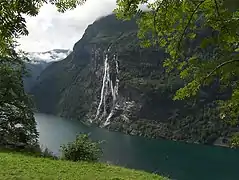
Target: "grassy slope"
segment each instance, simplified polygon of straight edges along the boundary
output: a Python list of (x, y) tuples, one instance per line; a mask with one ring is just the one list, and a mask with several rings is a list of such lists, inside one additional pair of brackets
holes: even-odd
[(69, 180), (104, 180), (139, 180), (166, 180), (166, 179), (153, 174), (132, 170), (105, 164), (95, 163), (78, 162), (78, 163), (67, 161), (56, 160), (52, 160), (44, 158), (38, 158), (15, 153), (6, 153), (0, 152), (0, 180), (11, 180), (16, 179), (21, 180), (44, 179), (55, 180), (53, 179), (62, 180), (66, 179)]

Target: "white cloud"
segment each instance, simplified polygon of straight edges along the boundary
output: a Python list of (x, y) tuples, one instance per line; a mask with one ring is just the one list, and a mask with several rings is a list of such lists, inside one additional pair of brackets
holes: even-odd
[(31, 52), (27, 54), (27, 56), (31, 61), (31, 63), (35, 63), (38, 64), (40, 60), (41, 61), (50, 62), (59, 61), (67, 57), (71, 52), (70, 50), (68, 51), (55, 51), (39, 52)]
[[(92, 23), (97, 19), (102, 16), (108, 15), (115, 9), (116, 5), (116, 0), (88, 0), (84, 5), (80, 6), (73, 10), (62, 13), (57, 12), (56, 8), (49, 4), (44, 5), (40, 10), (39, 14), (35, 17), (26, 17), (27, 25), (29, 32), (29, 36), (24, 36), (19, 39), (20, 46), (19, 48), (25, 51), (30, 52), (42, 52), (54, 49), (72, 49), (74, 44), (81, 38), (84, 32), (88, 25)], [(142, 9), (148, 9), (144, 5), (139, 7)], [(149, 0), (149, 2), (153, 2), (155, 0)]]
[(65, 12), (64, 14), (59, 13), (54, 6), (50, 5), (44, 5), (41, 9), (39, 15), (35, 17), (26, 17), (27, 23), (27, 27), (29, 31), (29, 35), (20, 38), (19, 41), (20, 45), (20, 49), (29, 52), (38, 52), (47, 51), (53, 49), (72, 49), (74, 44), (81, 38), (85, 30), (89, 24), (93, 23), (93, 21), (102, 16), (110, 14), (116, 6), (116, 0), (88, 0), (83, 6), (79, 6), (74, 10)]

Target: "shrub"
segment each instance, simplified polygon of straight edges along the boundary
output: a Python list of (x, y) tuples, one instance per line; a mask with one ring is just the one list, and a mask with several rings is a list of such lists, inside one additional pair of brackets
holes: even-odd
[(76, 140), (67, 144), (68, 145), (63, 145), (61, 146), (62, 156), (63, 159), (74, 161), (98, 161), (100, 157), (102, 154), (102, 150), (100, 146), (100, 144), (103, 142), (99, 141), (95, 141), (91, 140), (89, 134), (79, 134), (81, 135), (77, 135)]
[(234, 148), (238, 148), (239, 146), (239, 132), (237, 132), (233, 134), (231, 140), (230, 138), (230, 142), (229, 142), (231, 147)]
[(47, 158), (56, 160), (59, 158), (51, 152), (48, 148), (42, 148), (38, 145), (39, 146), (34, 146), (26, 145), (28, 146), (19, 147), (14, 144), (12, 145), (4, 146), (0, 146), (0, 150), (1, 152), (5, 152), (20, 153), (26, 155), (37, 157)]
[(40, 157), (48, 158), (56, 160), (58, 160), (58, 157), (51, 151), (46, 147), (47, 148), (41, 148), (41, 152)]

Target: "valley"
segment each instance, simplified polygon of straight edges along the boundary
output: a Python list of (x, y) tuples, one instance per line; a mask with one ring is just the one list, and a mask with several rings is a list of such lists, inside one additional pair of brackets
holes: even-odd
[(134, 1), (130, 0), (42, 0), (16, 1), (3, 0), (0, 4), (0, 154), (0, 179), (108, 179), (115, 180), (123, 179), (218, 180), (239, 180), (237, 166), (239, 159), (239, 80), (239, 42), (239, 4), (231, 0), (216, 0), (212, 1), (200, 0), (189, 1), (149, 0)]
[[(170, 75), (165, 72), (162, 62), (167, 56), (163, 49), (153, 48), (141, 48), (137, 36), (137, 25), (134, 19), (129, 21), (121, 21), (116, 19), (115, 15), (110, 15), (100, 19), (89, 25), (81, 39), (75, 44), (72, 52), (64, 59), (48, 66), (41, 74), (38, 79), (38, 83), (31, 88), (30, 94), (33, 95), (36, 107), (40, 112), (53, 114), (64, 117), (78, 119), (86, 123), (92, 123), (110, 130), (122, 132), (127, 134), (155, 138), (162, 138), (193, 143), (213, 144), (227, 146), (228, 144), (227, 138), (234, 132), (238, 131), (237, 127), (228, 124), (220, 120), (214, 101), (219, 96), (216, 92), (216, 88), (211, 88), (203, 89), (199, 98), (190, 100), (174, 101), (172, 99), (177, 89), (183, 86), (184, 82), (176, 75), (172, 74)], [(205, 36), (208, 32), (205, 32), (200, 35)]]

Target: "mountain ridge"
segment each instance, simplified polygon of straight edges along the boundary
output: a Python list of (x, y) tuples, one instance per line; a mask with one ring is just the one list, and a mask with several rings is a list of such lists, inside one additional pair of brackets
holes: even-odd
[(64, 59), (72, 52), (71, 50), (59, 49), (54, 49), (52, 50), (51, 50), (43, 52), (30, 52), (26, 53), (26, 57), (30, 60), (27, 62), (25, 62), (25, 65), (28, 72), (28, 76), (23, 78), (24, 88), (26, 92), (30, 92), (31, 88), (37, 83), (38, 78), (44, 69), (48, 67), (51, 63), (63, 60)]

